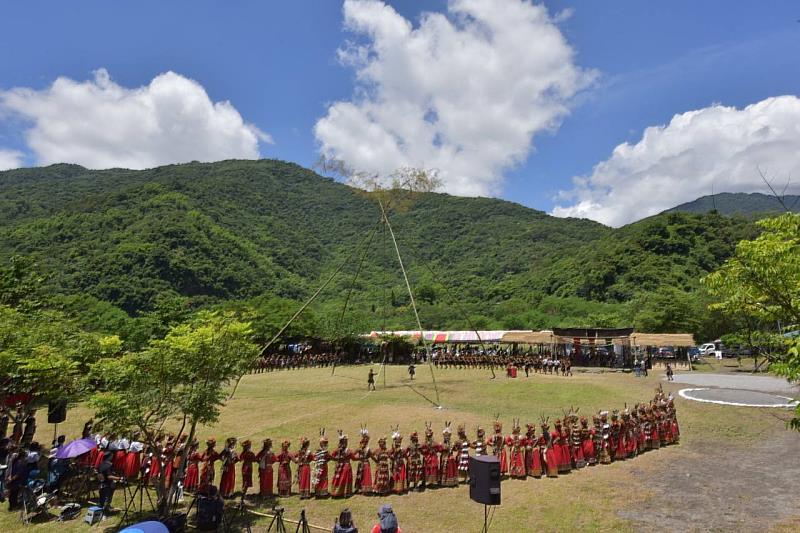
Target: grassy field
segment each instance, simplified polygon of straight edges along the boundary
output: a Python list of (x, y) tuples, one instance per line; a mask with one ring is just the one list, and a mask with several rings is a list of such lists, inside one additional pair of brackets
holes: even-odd
[[(466, 424), (472, 437), (478, 423), (489, 429), (496, 413), (500, 415), (508, 435), (512, 417), (538, 424), (540, 416), (562, 417), (562, 410), (575, 406), (588, 416), (600, 409), (613, 409), (651, 399), (662, 374), (653, 372), (647, 379), (619, 373), (577, 373), (572, 377), (533, 375), (529, 378), (506, 379), (503, 375), (492, 381), (488, 370), (436, 370), (441, 409), (433, 407), (436, 395), (428, 368), (420, 367), (413, 385), (406, 378), (405, 367), (388, 367), (385, 389), (380, 378), (377, 392), (366, 392), (367, 366), (338, 368), (334, 377), (329, 368), (276, 372), (246, 376), (215, 427), (201, 429), (200, 437), (215, 436), (219, 442), (227, 436), (252, 439), (258, 449), (262, 438), (271, 437), (275, 443), (286, 437), (294, 443), (303, 435), (315, 442), (319, 427), (326, 427), (334, 446), (336, 430), (342, 428), (356, 445), (360, 424), (368, 425), (374, 444), (397, 423), (405, 437), (414, 429), (422, 433), (426, 421), (433, 422), (438, 438), (445, 421)], [(622, 531), (638, 529), (634, 523), (622, 518), (618, 511), (653, 498), (647, 480), (705, 447), (719, 445), (747, 447), (765, 434), (784, 431), (780, 420), (749, 408), (724, 408), (677, 398), (676, 403), (683, 435), (681, 444), (645, 454), (634, 460), (590, 468), (554, 479), (504, 481), (501, 506), (493, 512), (492, 531), (521, 531), (546, 530)], [(311, 523), (330, 528), (340, 509), (349, 506), (361, 531), (371, 527), (379, 503), (392, 503), (405, 532), (480, 531), (484, 509), (469, 500), (466, 486), (388, 497), (353, 497), (347, 500), (300, 501), (296, 496), (275, 502), (286, 508), (286, 517), (295, 519), (304, 507)], [(82, 407), (70, 411), (67, 422), (59, 427), (59, 433), (76, 437), (90, 412)], [(37, 531), (85, 531), (88, 526), (75, 520), (67, 524), (42, 524), (31, 527)], [(0, 514), (0, 531), (13, 531), (21, 528), (16, 516), (2, 510)], [(40, 424), (39, 441), (48, 442), (52, 437), (52, 426)], [(253, 526), (266, 528), (269, 519), (254, 516)], [(113, 530), (117, 521), (110, 520), (95, 528)], [(665, 391), (676, 391), (680, 386), (664, 383)], [(270, 508), (257, 506), (253, 508), (264, 513)]]

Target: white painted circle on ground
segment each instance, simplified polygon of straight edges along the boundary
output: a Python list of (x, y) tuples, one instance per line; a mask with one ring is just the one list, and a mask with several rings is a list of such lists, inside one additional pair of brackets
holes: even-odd
[(749, 407), (778, 408), (795, 408), (798, 404), (798, 400), (788, 397), (762, 392), (737, 389), (709, 388), (688, 388), (679, 390), (679, 395), (683, 398), (688, 400), (725, 405)]

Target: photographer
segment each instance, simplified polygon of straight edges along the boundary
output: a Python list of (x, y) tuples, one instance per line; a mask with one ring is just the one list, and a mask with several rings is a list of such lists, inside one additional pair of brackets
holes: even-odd
[(340, 514), (335, 524), (333, 529), (333, 533), (358, 533), (358, 530), (353, 523), (352, 514), (349, 509), (345, 508)]
[(124, 480), (124, 478), (113, 473), (113, 466), (112, 462), (113, 454), (105, 451), (102, 462), (98, 468), (98, 479), (100, 483), (99, 494), (99, 505), (103, 510), (104, 514), (112, 510), (111, 504), (115, 488), (115, 482)]

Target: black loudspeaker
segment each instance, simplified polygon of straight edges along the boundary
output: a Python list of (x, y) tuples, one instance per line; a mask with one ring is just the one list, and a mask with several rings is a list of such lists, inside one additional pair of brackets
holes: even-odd
[(49, 403), (48, 408), (48, 423), (56, 424), (64, 422), (66, 418), (67, 405), (67, 401), (55, 401)]
[(470, 498), (474, 501), (486, 505), (500, 505), (501, 501), (501, 479), (499, 459), (492, 455), (484, 455), (482, 456), (470, 457), (469, 469), (470, 489)]

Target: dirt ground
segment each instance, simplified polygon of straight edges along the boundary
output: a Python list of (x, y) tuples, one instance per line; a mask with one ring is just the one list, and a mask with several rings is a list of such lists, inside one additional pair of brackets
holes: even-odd
[[(645, 531), (800, 531), (800, 507), (797, 500), (800, 487), (800, 434), (785, 429), (785, 420), (789, 418), (789, 411), (782, 409), (763, 409), (758, 411), (766, 422), (764, 428), (751, 440), (731, 438), (730, 443), (721, 450), (719, 437), (706, 438), (701, 434), (685, 439), (669, 464), (636, 465), (631, 472), (647, 490), (646, 495), (635, 508), (619, 510), (619, 516), (631, 521), (635, 529)], [(698, 385), (729, 387), (736, 386), (749, 390), (777, 390), (785, 394), (796, 393), (796, 388), (779, 379), (766, 377), (684, 374), (675, 380)], [(708, 414), (713, 416), (716, 409), (750, 414), (754, 410), (731, 406), (713, 406)]]

